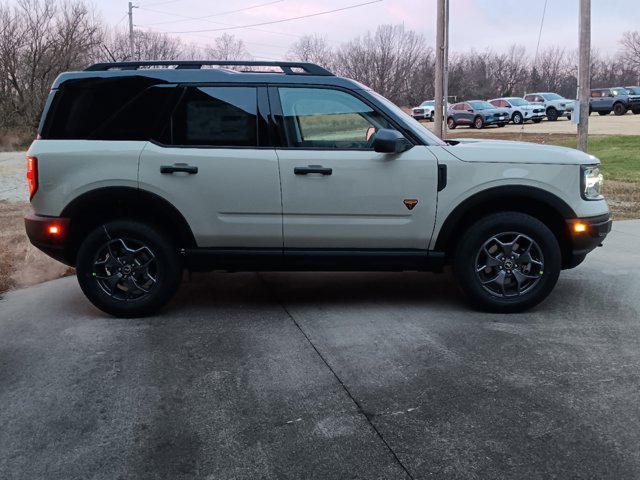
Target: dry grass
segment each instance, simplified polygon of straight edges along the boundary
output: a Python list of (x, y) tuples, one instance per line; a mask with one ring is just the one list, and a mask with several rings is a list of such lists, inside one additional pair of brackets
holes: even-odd
[(34, 139), (36, 134), (33, 131), (25, 129), (3, 129), (0, 133), (0, 151), (22, 151), (27, 149), (30, 144)]
[(604, 186), (604, 194), (611, 210), (613, 218), (618, 220), (629, 219), (636, 219), (640, 217), (640, 184), (637, 183), (623, 182), (612, 180), (606, 180)]
[(67, 275), (74, 271), (68, 267), (50, 258), (32, 246), (25, 235), (23, 217), (30, 209), (29, 204), (17, 203), (9, 203), (0, 201), (0, 224), (2, 228), (0, 232), (0, 292), (15, 288), (25, 287)]

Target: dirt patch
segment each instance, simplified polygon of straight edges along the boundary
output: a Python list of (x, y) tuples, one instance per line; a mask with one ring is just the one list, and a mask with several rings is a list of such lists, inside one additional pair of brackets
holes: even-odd
[(72, 269), (50, 258), (30, 244), (25, 234), (23, 217), (30, 209), (30, 205), (23, 203), (10, 203), (0, 200), (0, 224), (2, 228), (0, 232), (0, 292), (15, 288), (25, 287), (74, 273)]

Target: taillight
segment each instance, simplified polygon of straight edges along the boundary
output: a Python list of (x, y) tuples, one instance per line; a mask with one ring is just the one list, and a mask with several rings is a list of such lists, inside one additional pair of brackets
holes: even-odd
[(38, 186), (38, 162), (37, 157), (27, 156), (27, 173), (26, 177), (28, 181), (29, 193), (29, 199), (31, 200), (37, 190)]

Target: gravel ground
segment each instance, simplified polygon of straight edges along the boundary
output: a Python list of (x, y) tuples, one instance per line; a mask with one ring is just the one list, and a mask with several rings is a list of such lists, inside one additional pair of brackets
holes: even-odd
[(0, 201), (17, 202), (24, 202), (28, 201), (28, 189), (26, 179), (26, 161), (24, 152), (0, 152)]

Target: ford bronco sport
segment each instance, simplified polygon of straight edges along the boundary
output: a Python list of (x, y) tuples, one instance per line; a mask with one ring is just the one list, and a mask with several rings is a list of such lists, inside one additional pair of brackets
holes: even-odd
[(356, 81), (338, 77), (315, 64), (288, 62), (174, 61), (95, 64), (84, 71), (63, 73), (55, 81), (47, 101), (37, 137), (27, 153), (27, 175), (33, 212), (24, 219), (31, 242), (54, 258), (76, 268), (79, 284), (90, 301), (105, 312), (123, 317), (147, 316), (165, 304), (178, 288), (183, 270), (436, 270), (450, 264), (462, 290), (474, 306), (495, 312), (523, 311), (542, 301), (555, 285), (561, 270), (577, 266), (610, 230), (609, 209), (601, 194), (602, 177), (597, 158), (572, 149), (518, 142), (467, 140), (442, 141), (392, 103)]

